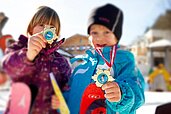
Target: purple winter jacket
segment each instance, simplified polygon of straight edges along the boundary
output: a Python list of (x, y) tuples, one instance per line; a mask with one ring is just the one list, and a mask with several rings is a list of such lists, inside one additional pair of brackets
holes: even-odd
[[(69, 78), (71, 74), (71, 69), (69, 65), (67, 60), (61, 55), (57, 52), (55, 50), (59, 48), (59, 46), (57, 42), (53, 43), (51, 47), (48, 46), (46, 49), (42, 49), (33, 62), (28, 61), (26, 55), (28, 38), (20, 34), (19, 41), (15, 43), (8, 48), (6, 49), (6, 53), (3, 60), (3, 67), (4, 69), (8, 74), (11, 78), (13, 82), (22, 82), (26, 83), (29, 87), (31, 87), (33, 97), (34, 96), (35, 96), (30, 112), (32, 114), (57, 114), (57, 111), (52, 109), (51, 106), (51, 97), (54, 93), (53, 86), (52, 88), (50, 77), (48, 73), (53, 72), (54, 75), (62, 92), (67, 88), (67, 83)], [(7, 106), (6, 114), (8, 114), (10, 109)], [(33, 91), (37, 88), (37, 92)]]

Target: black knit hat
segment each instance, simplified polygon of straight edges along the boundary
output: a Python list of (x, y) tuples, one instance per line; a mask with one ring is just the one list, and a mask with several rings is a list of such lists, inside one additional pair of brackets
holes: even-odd
[(99, 24), (104, 26), (111, 30), (117, 38), (118, 40), (119, 41), (121, 37), (122, 33), (123, 17), (123, 12), (117, 7), (111, 4), (108, 4), (101, 6), (94, 9), (91, 14), (88, 21), (88, 34), (90, 34), (90, 29), (91, 25), (95, 24)]

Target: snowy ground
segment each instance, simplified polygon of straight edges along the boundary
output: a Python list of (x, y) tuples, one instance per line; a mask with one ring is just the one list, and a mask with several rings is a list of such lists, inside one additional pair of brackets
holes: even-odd
[[(141, 107), (138, 109), (136, 114), (155, 114), (155, 110), (157, 106), (168, 102), (171, 102), (171, 92), (152, 92), (146, 91), (145, 94), (146, 103)], [(2, 111), (5, 109), (6, 103), (9, 97), (9, 93), (10, 89), (9, 87), (9, 83), (9, 82), (5, 84), (7, 85), (1, 86), (0, 87), (0, 114), (2, 114)]]
[(5, 84), (0, 86), (0, 114), (4, 114), (2, 112), (4, 111), (7, 104), (8, 98), (9, 98), (10, 88), (10, 81), (7, 81)]
[(146, 103), (141, 107), (137, 110), (137, 114), (155, 114), (155, 110), (157, 106), (165, 103), (171, 102), (171, 92), (150, 92), (146, 91), (145, 94)]

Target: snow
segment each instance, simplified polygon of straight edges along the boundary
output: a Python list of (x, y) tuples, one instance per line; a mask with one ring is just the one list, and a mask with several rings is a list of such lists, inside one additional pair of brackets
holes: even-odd
[(157, 106), (165, 103), (171, 102), (171, 92), (152, 92), (146, 91), (145, 94), (145, 104), (142, 106), (137, 110), (137, 114), (155, 114), (155, 110)]
[(147, 47), (151, 48), (160, 47), (164, 47), (171, 46), (171, 41), (166, 39), (163, 39), (156, 41), (152, 43)]
[[(157, 106), (165, 103), (171, 102), (171, 92), (155, 92), (145, 91), (145, 104), (138, 109), (137, 108), (137, 113), (135, 114), (155, 114), (155, 110)], [(0, 86), (0, 114), (2, 114), (2, 113), (5, 109), (6, 104), (8, 100), (10, 91), (9, 84), (10, 86), (10, 82), (7, 82), (4, 86)]]
[(2, 112), (4, 111), (7, 104), (8, 98), (9, 100), (10, 90), (11, 88), (10, 87), (11, 81), (7, 81), (5, 84), (1, 85), (0, 86), (0, 114), (4, 114)]

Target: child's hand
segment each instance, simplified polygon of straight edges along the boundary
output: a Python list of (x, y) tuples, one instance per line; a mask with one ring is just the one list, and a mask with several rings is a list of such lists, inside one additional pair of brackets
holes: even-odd
[(109, 82), (107, 83), (102, 86), (102, 90), (106, 91), (105, 92), (105, 98), (109, 99), (108, 100), (108, 101), (113, 102), (119, 102), (121, 98), (121, 93), (119, 85), (115, 82)]
[(28, 60), (33, 61), (34, 59), (39, 53), (42, 49), (43, 48), (47, 47), (46, 46), (46, 42), (47, 42), (44, 37), (43, 37), (41, 33), (38, 33), (38, 34), (31, 36), (28, 40), (28, 45), (27, 56)]
[(55, 95), (53, 95), (51, 101), (51, 105), (52, 109), (58, 109), (60, 105), (60, 103), (58, 97)]

